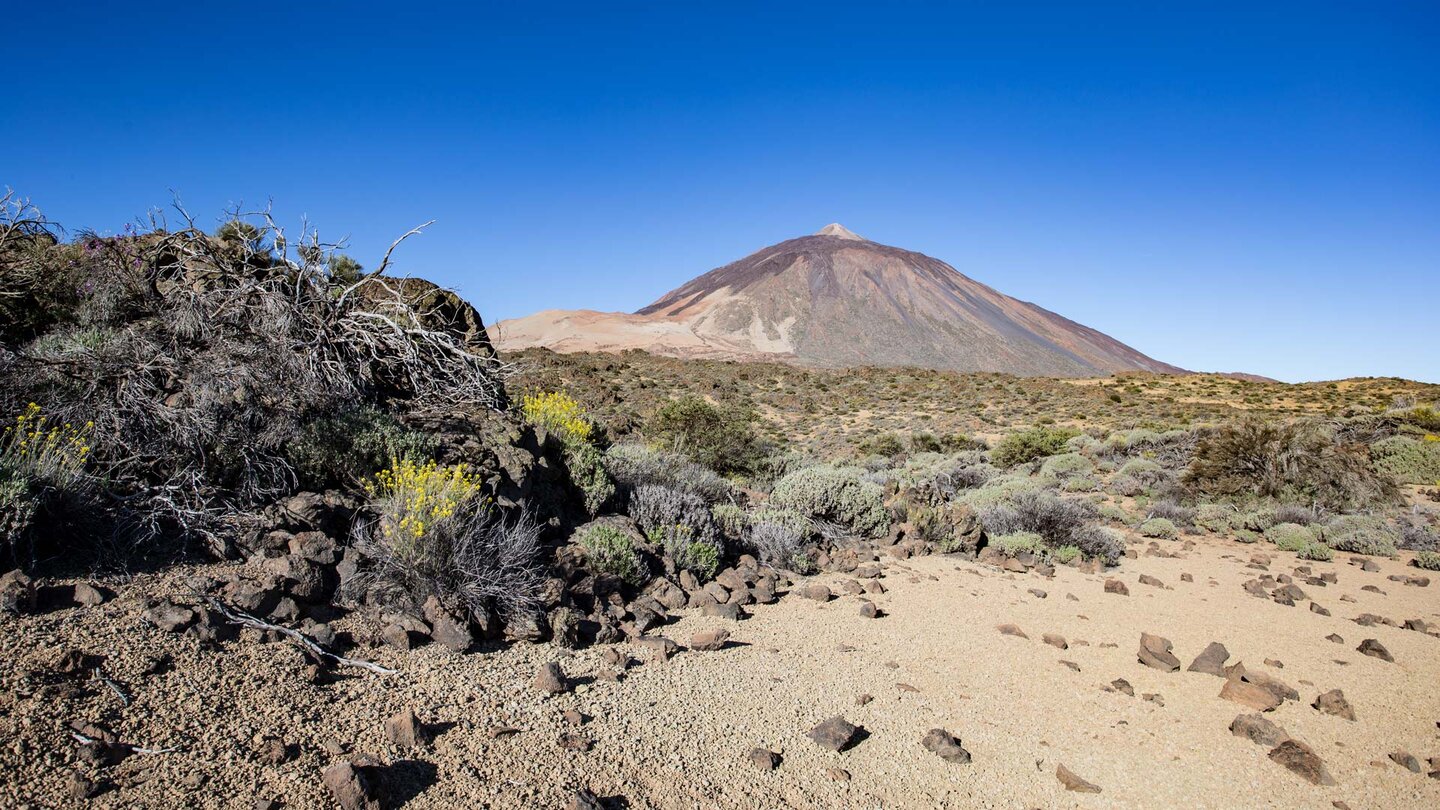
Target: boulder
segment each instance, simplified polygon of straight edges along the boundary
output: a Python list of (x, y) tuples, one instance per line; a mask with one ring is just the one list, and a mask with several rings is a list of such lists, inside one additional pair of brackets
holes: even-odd
[(533, 680), (533, 685), (541, 691), (550, 694), (559, 694), (568, 691), (568, 685), (565, 673), (558, 662), (547, 662), (539, 667)]
[(1222, 698), (1230, 700), (1260, 712), (1272, 711), (1281, 705), (1282, 701), (1271, 692), (1255, 684), (1246, 682), (1237, 677), (1226, 679), (1219, 696)]
[(1272, 748), (1290, 737), (1288, 733), (1281, 727), (1272, 722), (1260, 714), (1243, 714), (1237, 716), (1228, 728), (1234, 736), (1246, 738), (1255, 743), (1266, 747)]
[(1278, 744), (1268, 755), (1271, 760), (1285, 767), (1313, 784), (1329, 786), (1334, 785), (1335, 781), (1328, 772), (1323, 762), (1311, 748), (1298, 740), (1288, 739)]
[(730, 637), (729, 631), (724, 629), (715, 629), (696, 633), (692, 637), (690, 643), (690, 649), (701, 651), (716, 651), (722, 649)]
[(1394, 662), (1394, 658), (1384, 646), (1376, 639), (1364, 639), (1357, 648), (1358, 651), (1367, 656), (1373, 657), (1388, 662)]
[(1222, 644), (1217, 642), (1211, 642), (1192, 662), (1186, 670), (1189, 671), (1205, 673), (1225, 678), (1224, 666), (1229, 657), (1228, 649)]
[(0, 611), (16, 614), (24, 614), (34, 612), (37, 602), (37, 591), (32, 578), (16, 568), (0, 576)]
[(1167, 672), (1179, 671), (1181, 665), (1179, 660), (1171, 653), (1172, 645), (1170, 641), (1158, 636), (1142, 632), (1138, 656), (1139, 661), (1147, 666)]
[(923, 747), (950, 763), (957, 764), (968, 764), (971, 760), (971, 754), (961, 746), (960, 740), (942, 728), (933, 728), (926, 733), (921, 742)]
[(1333, 689), (1319, 695), (1311, 705), (1323, 713), (1341, 717), (1348, 720), (1355, 721), (1356, 717), (1354, 710), (1340, 689)]
[(806, 733), (816, 744), (823, 748), (836, 752), (842, 751), (855, 742), (860, 729), (847, 721), (841, 716), (837, 715), (822, 722)]

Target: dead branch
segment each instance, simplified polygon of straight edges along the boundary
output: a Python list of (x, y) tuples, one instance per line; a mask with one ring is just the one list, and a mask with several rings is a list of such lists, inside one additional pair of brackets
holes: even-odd
[(339, 665), (361, 668), (380, 674), (393, 674), (398, 671), (367, 661), (343, 657), (327, 650), (312, 639), (297, 630), (267, 622), (227, 604), (215, 597), (203, 596), (203, 601), (233, 624), (258, 630), (279, 632), (318, 659), (329, 660)]

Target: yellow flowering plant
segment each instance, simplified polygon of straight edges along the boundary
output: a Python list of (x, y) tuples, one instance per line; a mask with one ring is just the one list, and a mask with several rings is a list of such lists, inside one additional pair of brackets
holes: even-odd
[(440, 465), (432, 460), (421, 464), (409, 458), (399, 458), (364, 484), (381, 518), (381, 531), (384, 539), (396, 555), (413, 562), (421, 561), (435, 551), (435, 538), (442, 536), (445, 523), (480, 496), (482, 485), (479, 477), (472, 473), (467, 465)]
[(72, 484), (83, 477), (85, 464), (91, 451), (90, 440), (93, 423), (88, 422), (78, 427), (70, 423), (54, 423), (43, 412), (42, 407), (32, 401), (0, 434), (0, 467), (12, 474), (46, 481), (58, 485)]
[(566, 444), (589, 441), (594, 428), (580, 403), (568, 395), (557, 392), (539, 392), (525, 395), (522, 400), (521, 409), (524, 420), (533, 426), (542, 427), (560, 437)]

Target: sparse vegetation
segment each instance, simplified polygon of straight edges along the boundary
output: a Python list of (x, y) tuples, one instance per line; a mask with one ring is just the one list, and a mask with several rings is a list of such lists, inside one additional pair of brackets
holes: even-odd
[(815, 520), (837, 524), (862, 537), (877, 537), (889, 530), (890, 516), (883, 502), (883, 491), (878, 485), (863, 480), (864, 471), (858, 468), (817, 465), (793, 472), (777, 482), (771, 494), (771, 502), (780, 507), (794, 510)]
[(585, 552), (587, 561), (591, 569), (598, 573), (604, 574), (633, 585), (641, 584), (646, 569), (645, 564), (638, 554), (630, 537), (616, 528), (602, 524), (588, 527), (577, 539), (577, 543)]

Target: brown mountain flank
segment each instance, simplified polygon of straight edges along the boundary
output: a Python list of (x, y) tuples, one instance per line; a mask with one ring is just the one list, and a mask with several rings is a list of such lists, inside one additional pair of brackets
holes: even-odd
[(1030, 303), (1011, 298), (926, 255), (869, 241), (835, 222), (815, 234), (784, 241), (695, 278), (633, 314), (559, 309), (497, 323), (491, 333), (502, 352), (540, 346), (561, 352), (639, 349), (668, 356), (781, 361), (820, 367), (913, 366), (960, 371), (997, 371), (1022, 375), (1076, 377), (1134, 370), (1181, 374), (1184, 370), (1151, 358), (1099, 332)]

